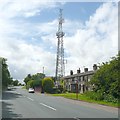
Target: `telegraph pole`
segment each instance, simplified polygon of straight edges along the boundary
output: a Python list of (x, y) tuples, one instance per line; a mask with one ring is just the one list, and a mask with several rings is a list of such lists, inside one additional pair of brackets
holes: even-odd
[(44, 73), (44, 66), (43, 68), (43, 75)]
[(62, 25), (64, 21), (64, 19), (62, 17), (62, 9), (60, 9), (59, 12), (60, 12), (59, 15), (59, 21), (58, 30), (56, 34), (58, 40), (57, 47), (57, 51), (56, 66), (56, 72), (55, 76), (57, 84), (58, 86), (60, 78), (64, 76), (65, 67), (64, 64), (64, 52), (63, 41), (63, 37), (65, 33), (62, 31)]

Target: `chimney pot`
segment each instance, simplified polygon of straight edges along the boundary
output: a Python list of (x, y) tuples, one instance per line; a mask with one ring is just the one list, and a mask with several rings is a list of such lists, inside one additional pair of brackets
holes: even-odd
[(84, 72), (88, 72), (88, 68), (84, 68)]
[(95, 64), (94, 63), (93, 68), (94, 71), (97, 70), (97, 65)]
[(81, 72), (80, 69), (80, 67), (77, 71), (77, 75), (78, 74)]
[(73, 75), (73, 70), (70, 70), (70, 75)]

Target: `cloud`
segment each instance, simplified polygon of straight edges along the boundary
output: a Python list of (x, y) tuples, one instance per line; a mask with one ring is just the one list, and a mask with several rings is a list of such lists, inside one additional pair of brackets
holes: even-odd
[[(39, 29), (36, 29), (38, 25), (37, 23), (33, 24), (31, 22), (27, 21), (26, 20), (27, 17), (36, 16), (36, 15), (41, 13), (42, 10), (49, 9), (53, 8), (57, 6), (55, 2), (53, 1), (51, 2), (47, 0), (43, 2), (42, 2), (38, 0), (34, 1), (35, 0), (20, 0), (22, 1), (17, 0), (11, 1), (4, 0), (0, 1), (0, 49), (0, 56), (7, 58), (10, 71), (13, 78), (16, 79), (22, 80), (26, 75), (30, 73), (33, 74), (37, 72), (42, 72), (42, 68), (44, 65), (45, 69), (45, 72), (51, 75), (51, 71), (50, 73), (49, 70), (50, 67), (53, 74), (53, 69), (55, 58), (54, 54), (46, 50), (46, 52), (42, 47), (43, 43), (42, 45), (40, 38), (38, 37), (42, 34), (37, 35), (35, 34), (38, 33)], [(34, 36), (37, 37), (37, 41), (36, 40), (35, 42), (36, 38), (34, 40)]]
[(80, 68), (79, 67), (83, 68), (83, 66), (87, 67), (91, 69), (92, 69), (92, 65), (95, 63), (98, 63), (96, 64), (110, 60), (110, 57), (114, 56), (117, 54), (118, 36), (118, 28), (117, 9), (117, 5), (112, 3), (104, 3), (101, 7), (96, 10), (96, 13), (91, 16), (90, 17), (89, 21), (87, 21), (84, 28), (78, 29), (77, 29), (75, 34), (71, 37), (66, 37), (65, 40), (65, 47), (70, 56), (66, 59), (68, 59), (67, 72), (68, 73), (70, 69), (73, 69), (76, 73), (76, 69)]
[[(32, 74), (43, 71), (43, 67), (45, 67), (45, 73), (48, 75), (55, 75), (56, 52), (57, 40), (55, 33), (57, 32), (58, 26), (58, 20), (56, 19), (47, 22), (37, 23), (29, 21), (28, 19), (30, 16), (37, 17), (37, 14), (40, 14), (42, 10), (54, 8), (59, 6), (54, 1), (48, 4), (48, 2), (39, 2), (39, 0), (33, 1), (35, 0), (25, 0), (17, 1), (15, 0), (11, 2), (2, 0), (2, 5), (0, 2), (0, 44), (0, 56), (7, 58), (10, 71), (13, 77), (13, 78), (21, 80), (28, 74), (30, 73)], [(117, 36), (118, 32), (117, 27), (118, 29), (117, 18), (117, 5), (112, 3), (105, 3), (100, 7), (96, 11), (85, 24), (82, 24), (81, 21), (72, 21), (68, 19), (65, 19), (65, 23), (63, 25), (63, 30), (65, 33), (64, 41), (65, 55), (65, 59), (67, 59), (66, 70), (66, 74), (69, 74), (69, 70), (73, 69), (75, 71), (80, 67), (82, 68), (83, 66), (91, 68), (94, 63), (98, 63), (100, 62), (109, 60), (113, 56), (117, 55), (117, 40), (118, 40)], [(66, 3), (61, 3), (64, 4)]]
[(13, 18), (19, 16), (28, 17), (33, 16), (37, 14), (40, 14), (41, 10), (51, 8), (53, 8), (57, 6), (55, 1), (53, 0), (43, 0), (45, 1), (35, 0), (36, 1), (32, 0), (19, 0), (21, 1), (17, 0), (10, 1), (8, 0), (1, 0), (0, 3), (0, 11), (3, 11), (0, 13), (0, 17), (1, 16), (5, 18)]

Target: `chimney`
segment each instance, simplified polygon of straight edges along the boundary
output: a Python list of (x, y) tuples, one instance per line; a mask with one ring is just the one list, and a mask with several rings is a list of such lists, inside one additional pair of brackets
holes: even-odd
[(77, 71), (77, 75), (78, 74), (81, 72), (80, 69), (80, 67)]
[(95, 64), (94, 63), (93, 68), (94, 71), (97, 70), (97, 65)]
[(73, 70), (70, 70), (70, 75), (73, 75)]
[(88, 72), (88, 68), (84, 68), (84, 72)]

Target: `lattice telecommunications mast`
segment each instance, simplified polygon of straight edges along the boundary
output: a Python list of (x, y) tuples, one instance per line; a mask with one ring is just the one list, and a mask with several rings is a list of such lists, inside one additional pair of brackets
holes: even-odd
[(64, 21), (64, 19), (62, 17), (62, 9), (60, 9), (59, 20), (58, 30), (56, 34), (56, 35), (58, 39), (57, 47), (57, 51), (56, 66), (56, 71), (55, 78), (56, 76), (56, 81), (59, 83), (60, 78), (64, 76), (65, 71), (64, 58), (64, 52), (63, 41), (63, 37), (65, 33), (62, 31), (62, 25)]

